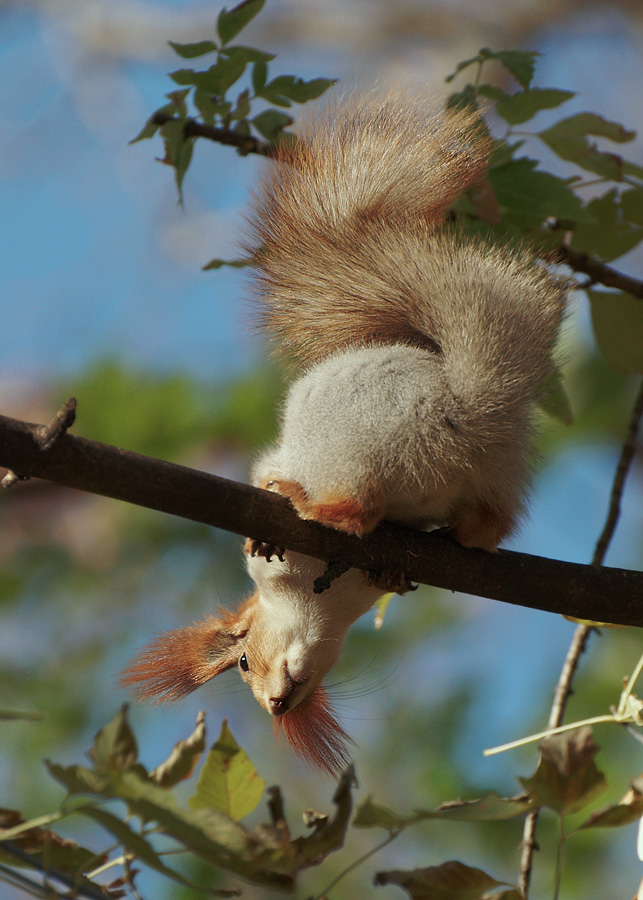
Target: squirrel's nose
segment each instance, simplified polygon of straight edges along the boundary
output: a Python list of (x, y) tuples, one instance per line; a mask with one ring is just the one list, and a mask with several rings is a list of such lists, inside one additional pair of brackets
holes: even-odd
[(288, 711), (288, 707), (287, 698), (283, 697), (272, 697), (268, 700), (273, 714), (278, 716), (283, 714)]

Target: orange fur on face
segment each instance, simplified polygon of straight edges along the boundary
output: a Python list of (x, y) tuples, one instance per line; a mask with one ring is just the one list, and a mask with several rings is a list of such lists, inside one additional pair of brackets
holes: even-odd
[(276, 736), (283, 735), (296, 753), (308, 763), (323, 769), (333, 776), (349, 763), (348, 744), (352, 741), (339, 723), (331, 710), (327, 693), (322, 687), (318, 687), (311, 695), (285, 714), (274, 719), (274, 728)]

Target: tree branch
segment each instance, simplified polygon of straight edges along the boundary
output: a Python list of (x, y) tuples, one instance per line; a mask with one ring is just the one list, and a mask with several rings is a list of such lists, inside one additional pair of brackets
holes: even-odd
[(639, 299), (643, 299), (643, 281), (624, 274), (595, 258), (562, 245), (554, 251), (554, 260), (548, 256), (548, 260), (568, 265), (575, 271), (588, 275), (592, 282), (601, 284), (607, 287), (614, 287), (626, 292)]
[(328, 562), (341, 563), (363, 569), (403, 571), (414, 581), (546, 611), (620, 624), (643, 626), (643, 573), (613, 568), (599, 568), (504, 551), (495, 554), (464, 548), (443, 534), (429, 534), (396, 524), (383, 523), (365, 540), (343, 534), (313, 522), (301, 520), (285, 499), (273, 493), (209, 474), (63, 433), (49, 449), (40, 450), (34, 437), (39, 426), (0, 416), (0, 464), (25, 476), (39, 477), (70, 487), (151, 508), (288, 548)]
[[(276, 145), (251, 136), (245, 136), (225, 127), (211, 126), (193, 119), (189, 118), (184, 121), (184, 133), (186, 137), (203, 137), (218, 143), (235, 147), (245, 153), (252, 153), (269, 157), (275, 155), (277, 149)], [(165, 113), (157, 112), (150, 120), (155, 124), (161, 126), (171, 121), (180, 121)]]

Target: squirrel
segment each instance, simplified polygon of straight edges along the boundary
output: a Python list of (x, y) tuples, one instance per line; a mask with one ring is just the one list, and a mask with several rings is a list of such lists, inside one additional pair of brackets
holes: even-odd
[[(283, 147), (265, 174), (250, 211), (260, 323), (277, 341), (281, 354), (299, 370), (284, 403), (280, 441), (261, 456), (252, 471), (253, 484), (288, 497), (300, 516), (358, 536), (369, 534), (384, 517), (423, 529), (445, 529), (464, 546), (493, 551), (513, 530), (523, 510), (532, 453), (532, 408), (543, 380), (553, 371), (552, 353), (563, 314), (567, 285), (549, 274), (526, 247), (502, 246), (459, 234), (447, 221), (455, 197), (484, 180), (491, 142), (475, 110), (431, 111), (423, 101), (399, 94), (362, 97), (340, 102), (320, 121), (311, 123), (294, 146)], [(234, 666), (298, 754), (332, 774), (347, 762), (349, 738), (331, 708), (323, 680), (336, 661), (350, 625), (388, 590), (409, 588), (405, 578), (350, 569), (321, 594), (313, 594), (313, 582), (325, 570), (322, 561), (248, 539), (244, 548), (255, 591), (237, 608), (155, 638), (125, 670), (122, 680), (145, 699), (176, 700)]]

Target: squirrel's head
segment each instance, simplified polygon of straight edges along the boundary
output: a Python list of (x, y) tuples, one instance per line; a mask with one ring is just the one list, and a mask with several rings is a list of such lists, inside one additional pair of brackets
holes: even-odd
[(322, 681), (338, 657), (343, 637), (326, 634), (314, 615), (294, 617), (271, 605), (265, 606), (257, 591), (234, 612), (223, 611), (196, 624), (160, 635), (143, 649), (122, 674), (121, 683), (125, 686), (135, 686), (138, 698), (159, 702), (176, 700), (188, 694), (222, 672), (236, 666), (261, 706), (274, 717), (275, 732), (284, 735), (299, 756), (333, 774), (347, 763), (347, 736), (332, 712)]

